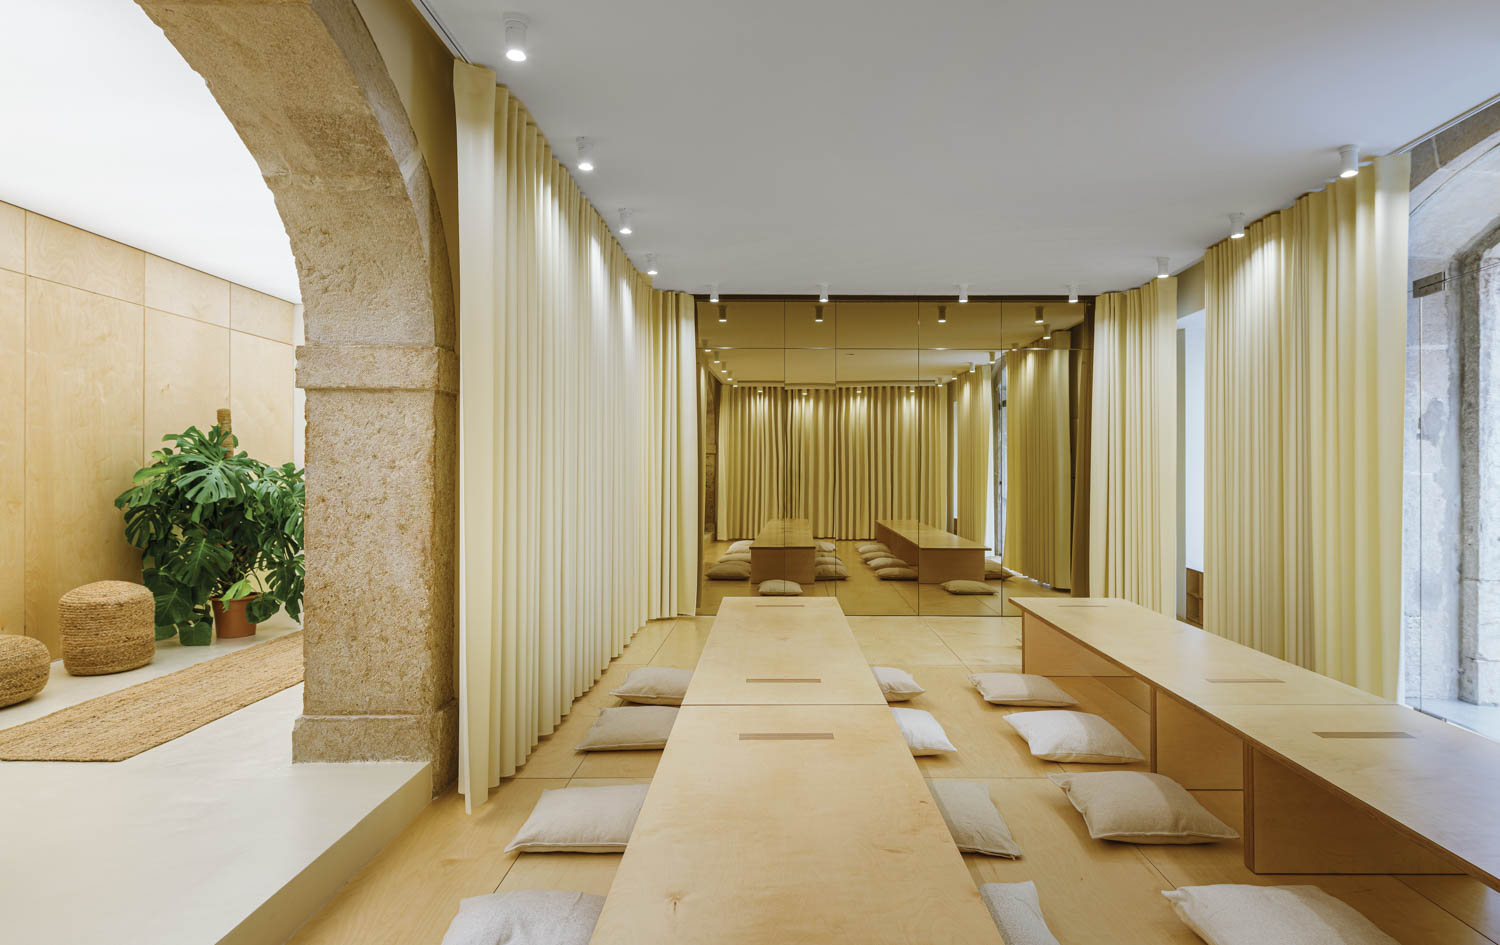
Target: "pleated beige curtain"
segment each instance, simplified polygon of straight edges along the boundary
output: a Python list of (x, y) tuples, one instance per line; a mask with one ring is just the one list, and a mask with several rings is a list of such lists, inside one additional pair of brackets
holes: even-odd
[(987, 541), (991, 538), (990, 519), (992, 481), (991, 470), (994, 415), (990, 364), (983, 364), (968, 372), (961, 373), (954, 382), (954, 440), (955, 490), (954, 503), (957, 535), (974, 541)]
[(1072, 510), (1069, 353), (1059, 350), (1014, 350), (1005, 354), (1006, 386), (1006, 483), (1003, 560), (1008, 568), (1049, 585), (1068, 587), (1072, 571)]
[(786, 427), (788, 391), (778, 387), (761, 388), (724, 386), (720, 390), (718, 425), (717, 536), (721, 541), (755, 537), (767, 521), (787, 516), (788, 479), (786, 461), (788, 442)]
[(688, 295), (653, 291), (557, 160), (523, 106), (486, 69), (457, 62), (454, 70), (460, 211), (460, 492), (459, 788), (472, 810), (501, 778), (511, 775), (647, 619), (692, 612), (695, 595), (697, 502), (693, 303)]
[(1169, 615), (1176, 614), (1177, 468), (1176, 278), (1166, 278), (1123, 293), (1107, 293), (1096, 298), (1094, 319), (1091, 424), (1089, 530), (1089, 593), (1093, 596), (1122, 597)]
[(836, 477), (837, 421), (839, 390), (825, 388), (793, 391), (789, 399), (789, 461), (787, 471), (789, 486), (789, 517), (809, 519), (814, 535), (822, 537), (833, 536), (837, 530), (838, 483)]
[(1205, 575), (1205, 628), (1388, 698), (1396, 697), (1400, 650), (1403, 389), (1406, 304), (1409, 156), (1396, 154), (1254, 223), (1244, 239), (1223, 241), (1205, 256), (1207, 347)]

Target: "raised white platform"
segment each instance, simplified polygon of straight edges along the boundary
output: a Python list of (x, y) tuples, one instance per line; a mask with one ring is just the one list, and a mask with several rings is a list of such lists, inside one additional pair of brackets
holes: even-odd
[[(37, 945), (109, 942), (113, 945), (272, 945), (283, 941), (430, 801), (430, 775), (426, 763), (292, 765), (290, 758), (291, 727), (302, 707), (300, 684), (127, 761), (115, 763), (0, 762), (0, 939)], [(0, 711), (1, 728), (148, 677), (137, 672), (111, 677), (53, 679), (50, 705)], [(226, 651), (163, 644), (153, 668), (168, 671)]]

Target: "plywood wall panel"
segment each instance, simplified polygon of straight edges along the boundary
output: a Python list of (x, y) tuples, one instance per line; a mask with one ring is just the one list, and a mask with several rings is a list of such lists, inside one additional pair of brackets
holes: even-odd
[(230, 325), (234, 330), (248, 333), (287, 344), (293, 343), (295, 338), (294, 315), (294, 304), (233, 283), (231, 287), (230, 308)]
[(235, 331), (231, 333), (230, 346), (231, 376), (230, 399), (235, 433), (242, 448), (255, 458), (274, 466), (293, 461), (295, 360), (294, 346)]
[(142, 251), (28, 211), (26, 215), (26, 263), (28, 275), (130, 302), (143, 303), (145, 255)]
[(143, 463), (149, 462), (150, 453), (162, 447), (162, 436), (181, 431), (191, 425), (206, 430), (215, 423), (217, 409), (230, 406), (230, 331), (226, 328), (147, 308), (145, 315), (144, 371), (144, 426)]
[(25, 211), (8, 204), (0, 203), (0, 268), (16, 272), (24, 272), (25, 258)]
[(163, 258), (148, 254), (145, 258), (145, 304), (150, 308), (226, 327), (230, 324), (230, 283), (222, 279)]
[(25, 427), (24, 372), (25, 324), (25, 277), (19, 273), (0, 270), (0, 633), (24, 633), (24, 431)]
[(143, 306), (28, 277), (26, 354), (25, 597), (27, 634), (45, 641), (57, 656), (57, 599), (72, 587), (100, 579), (140, 580), (139, 554), (124, 541), (122, 519), (112, 500), (128, 486), (141, 461), (143, 442)]

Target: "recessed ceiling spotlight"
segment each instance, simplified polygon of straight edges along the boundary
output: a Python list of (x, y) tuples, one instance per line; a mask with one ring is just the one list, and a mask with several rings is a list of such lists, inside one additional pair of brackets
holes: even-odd
[(1078, 288), (1077, 283), (1071, 283), (1068, 287), (1068, 302), (1071, 304), (1075, 304), (1079, 301)]
[(646, 271), (648, 275), (653, 276), (658, 275), (657, 258), (655, 253), (647, 253), (647, 267)]
[(909, 393), (915, 393), (917, 387), (913, 386), (909, 388)]
[(1350, 144), (1340, 147), (1339, 151), (1341, 164), (1340, 177), (1345, 178), (1351, 178), (1357, 175), (1359, 167), (1359, 149), (1357, 145)]
[(1049, 325), (1045, 332), (1042, 336), (1042, 340), (1046, 341), (1050, 341), (1052, 337), (1052, 330)]
[(582, 172), (592, 172), (595, 168), (592, 158), (592, 143), (585, 137), (579, 136), (575, 140), (577, 155), (577, 169)]
[(1043, 308), (1042, 304), (1035, 306), (1034, 323), (1039, 325), (1044, 323)]
[(969, 284), (965, 283), (960, 283), (958, 286), (959, 290), (958, 295), (958, 303), (968, 303), (968, 290)]
[(829, 301), (828, 288), (828, 283), (821, 283), (818, 285), (819, 293), (819, 297), (818, 301), (825, 304)]
[(1231, 213), (1229, 216), (1231, 226), (1230, 239), (1239, 239), (1245, 237), (1245, 231), (1244, 227), (1245, 217), (1244, 213)]
[[(718, 286), (716, 282), (710, 285), (710, 296), (709, 301), (712, 303), (718, 303), (719, 299)], [(721, 309), (719, 320), (722, 322), (727, 321), (726, 313)]]
[(514, 12), (505, 12), (503, 17), (505, 36), (505, 57), (512, 62), (523, 62), (527, 60), (527, 29), (529, 21), (525, 15)]
[(815, 323), (820, 324), (824, 322), (824, 305), (822, 304), (815, 305), (814, 317)]
[(633, 232), (633, 211), (628, 208), (621, 208), (619, 211), (620, 226), (618, 231), (620, 235), (631, 235)]
[(940, 324), (947, 324), (947, 306), (943, 304), (939, 304), (937, 308), (937, 322)]
[(1157, 279), (1167, 279), (1170, 275), (1169, 268), (1169, 256), (1156, 257), (1157, 267)]

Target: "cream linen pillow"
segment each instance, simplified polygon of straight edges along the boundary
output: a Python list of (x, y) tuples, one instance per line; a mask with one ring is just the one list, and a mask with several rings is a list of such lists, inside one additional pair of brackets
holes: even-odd
[(891, 712), (895, 718), (903, 736), (914, 756), (924, 756), (956, 751), (955, 747), (949, 741), (940, 723), (928, 711), (906, 708), (889, 707)]
[(448, 927), (440, 945), (587, 945), (603, 907), (604, 897), (584, 893), (547, 890), (518, 890), (461, 899), (459, 911)]
[(888, 553), (890, 549), (884, 543), (876, 542), (867, 542), (857, 546), (857, 551), (862, 555), (868, 553), (877, 552)]
[(779, 579), (772, 579), (761, 582), (758, 588), (758, 593), (763, 596), (799, 596), (803, 591), (800, 585), (792, 581)]
[(818, 540), (815, 543), (819, 552), (831, 553), (836, 551), (836, 544), (830, 541)]
[(1063, 710), (1052, 710), (1007, 714), (1004, 718), (1024, 737), (1033, 756), (1049, 761), (1107, 764), (1120, 764), (1144, 761), (1144, 756), (1117, 728), (1099, 716), (1088, 713)]
[(753, 544), (753, 540), (745, 539), (732, 542), (729, 546), (726, 553), (749, 552)]
[(818, 554), (815, 559), (815, 565), (841, 563), (841, 559), (837, 555), (831, 554)]
[(752, 556), (750, 552), (746, 551), (740, 552), (732, 552), (724, 554), (719, 560), (721, 562), (743, 562), (748, 563), (752, 561)]
[(999, 580), (1004, 581), (1014, 576), (1012, 572), (1007, 568), (1003, 566), (999, 560), (994, 558), (986, 558), (985, 563), (985, 580)]
[(1033, 881), (1006, 884), (996, 883), (982, 884), (979, 888), (980, 894), (997, 926), (1006, 945), (1061, 945), (1047, 926), (1041, 911), (1038, 894)]
[(532, 853), (553, 852), (607, 853), (624, 851), (649, 787), (646, 783), (592, 787), (571, 787), (544, 791), (527, 820), (504, 852), (516, 850)]
[(1398, 941), (1387, 935), (1355, 909), (1317, 887), (1308, 885), (1270, 886), (1227, 884), (1183, 887), (1163, 892), (1179, 918), (1209, 945), (1396, 945)]
[(815, 567), (815, 580), (845, 580), (850, 576), (846, 567), (840, 562), (835, 562), (829, 563), (820, 563)]
[(751, 570), (751, 564), (747, 561), (727, 561), (722, 559), (706, 571), (706, 576), (712, 580), (745, 580), (749, 578)]
[(692, 677), (692, 670), (665, 667), (646, 666), (633, 670), (621, 686), (610, 693), (626, 701), (639, 704), (677, 706), (681, 703)]
[(910, 674), (897, 668), (873, 665), (872, 670), (878, 682), (882, 692), (888, 702), (900, 702), (909, 700), (912, 696), (926, 692)]
[(914, 569), (907, 567), (887, 567), (876, 570), (877, 577), (882, 580), (915, 580), (918, 576), (918, 572)]
[(869, 567), (878, 571), (883, 568), (900, 567), (905, 567), (908, 565), (903, 560), (892, 556), (880, 556), (865, 560)]
[(1111, 771), (1076, 774), (1053, 774), (1050, 779), (1063, 789), (1070, 803), (1082, 814), (1091, 838), (1143, 844), (1192, 844), (1237, 839), (1238, 833), (1213, 815), (1171, 778), (1153, 773), (1128, 771)]
[(968, 680), (978, 691), (984, 701), (994, 704), (1039, 707), (1059, 707), (1077, 705), (1076, 700), (1045, 676), (1026, 674), (997, 672), (971, 675)]
[(943, 589), (953, 595), (991, 595), (997, 592), (989, 585), (979, 581), (965, 580), (952, 580), (942, 583)]
[(599, 751), (661, 749), (665, 746), (678, 711), (675, 706), (640, 705), (603, 709), (576, 749), (580, 751)]
[(1022, 852), (1011, 835), (1007, 825), (992, 802), (987, 785), (971, 781), (931, 780), (927, 784), (959, 850), (1008, 858), (1019, 858)]

